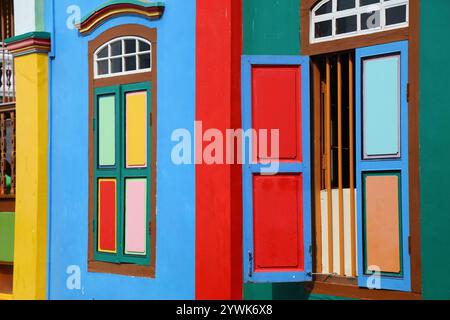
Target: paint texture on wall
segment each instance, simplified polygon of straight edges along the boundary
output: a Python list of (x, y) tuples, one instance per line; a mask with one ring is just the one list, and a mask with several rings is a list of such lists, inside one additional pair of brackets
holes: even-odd
[(244, 54), (259, 55), (300, 55), (300, 0), (243, 0), (243, 50)]
[(15, 214), (12, 212), (0, 212), (0, 262), (13, 262), (14, 252), (14, 226)]
[(450, 41), (448, 41), (448, 18), (450, 14), (450, 4), (448, 0), (421, 0), (420, 63), (420, 147), (421, 217), (422, 279), (423, 295), (425, 299), (450, 299), (450, 256), (449, 252), (450, 240), (450, 234), (448, 230), (450, 225), (450, 207), (448, 183), (450, 179), (450, 172), (448, 168), (450, 161), (450, 136), (449, 131), (450, 107), (450, 92), (447, 79), (450, 71), (448, 60), (450, 49)]
[[(172, 0), (160, 20), (152, 20), (134, 15), (126, 15), (109, 19), (87, 36), (80, 36), (78, 30), (67, 29), (67, 8), (72, 5), (80, 6), (81, 12), (90, 12), (106, 2), (102, 0), (58, 0), (45, 2), (46, 29), (52, 31), (54, 26), (56, 31), (52, 36), (52, 49), (56, 59), (43, 58), (45, 65), (50, 65), (51, 79), (39, 82), (51, 85), (50, 112), (43, 108), (51, 127), (49, 161), (45, 161), (45, 167), (50, 166), (49, 185), (51, 196), (45, 203), (49, 202), (49, 236), (52, 240), (48, 248), (49, 260), (48, 271), (51, 275), (48, 284), (48, 299), (194, 299), (195, 288), (195, 165), (176, 166), (171, 159), (172, 144), (169, 138), (175, 129), (182, 128), (194, 133), (195, 109), (195, 27), (196, 1)], [(89, 223), (88, 219), (89, 201), (89, 129), (92, 125), (89, 121), (89, 84), (88, 43), (110, 28), (126, 24), (136, 24), (150, 28), (156, 28), (157, 36), (155, 45), (158, 51), (157, 70), (158, 90), (151, 92), (157, 95), (157, 114), (154, 114), (158, 138), (155, 166), (157, 200), (155, 204), (158, 216), (155, 222), (156, 238), (157, 249), (155, 253), (155, 279), (94, 272), (88, 272), (88, 245)], [(65, 270), (69, 265), (78, 265), (81, 271), (82, 290), (68, 290), (66, 285), (67, 277)], [(123, 199), (125, 195), (125, 188), (119, 188)], [(152, 112), (156, 111), (156, 106), (152, 106)], [(28, 183), (22, 183), (22, 189)], [(28, 73), (22, 69), (23, 75)]]

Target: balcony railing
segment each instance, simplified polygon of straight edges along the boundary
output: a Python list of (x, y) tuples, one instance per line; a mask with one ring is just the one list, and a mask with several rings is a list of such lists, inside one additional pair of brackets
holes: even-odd
[(15, 107), (16, 95), (13, 57), (8, 51), (3, 40), (14, 36), (14, 23), (13, 0), (1, 0), (0, 3), (0, 211), (15, 211), (16, 177), (15, 178), (16, 158), (15, 144), (16, 138), (16, 112)]

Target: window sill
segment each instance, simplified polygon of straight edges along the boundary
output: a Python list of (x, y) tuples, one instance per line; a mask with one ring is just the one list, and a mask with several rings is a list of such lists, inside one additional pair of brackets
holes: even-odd
[(114, 274), (121, 275), (138, 277), (147, 278), (155, 278), (155, 268), (152, 266), (142, 266), (130, 264), (117, 264), (104, 262), (94, 261), (88, 261), (88, 272), (99, 273)]
[(315, 275), (313, 282), (306, 284), (305, 288), (309, 293), (342, 297), (355, 299), (370, 300), (421, 300), (422, 298), (421, 293), (405, 292), (386, 290), (373, 290), (357, 287), (357, 278), (351, 278), (323, 275)]

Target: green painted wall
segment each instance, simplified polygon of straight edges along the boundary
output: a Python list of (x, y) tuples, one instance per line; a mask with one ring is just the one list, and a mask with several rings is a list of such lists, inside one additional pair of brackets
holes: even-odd
[(14, 223), (15, 215), (14, 213), (0, 212), (0, 262), (13, 262), (14, 242)]
[(263, 284), (248, 284), (244, 285), (244, 300), (346, 300), (346, 298), (327, 296), (328, 295), (309, 294), (304, 288), (303, 284), (299, 283), (267, 283)]
[(422, 258), (423, 293), (425, 299), (450, 299), (450, 190), (448, 185), (450, 180), (450, 133), (449, 129), (450, 113), (450, 85), (448, 80), (450, 72), (449, 58), (450, 54), (450, 41), (448, 23), (450, 15), (450, 0), (421, 0), (421, 25), (420, 96), (420, 148), (421, 210)]
[(300, 0), (243, 0), (243, 48), (244, 54), (253, 55), (298, 55), (300, 52)]

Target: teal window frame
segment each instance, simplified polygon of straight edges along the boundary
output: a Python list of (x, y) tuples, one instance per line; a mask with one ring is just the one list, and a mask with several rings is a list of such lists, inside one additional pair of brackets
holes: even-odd
[[(152, 124), (150, 120), (152, 108), (151, 103), (151, 98), (152, 94), (150, 82), (136, 83), (95, 88), (94, 91), (94, 115), (93, 119), (94, 141), (94, 174), (93, 178), (94, 206), (94, 218), (93, 223), (94, 243), (94, 260), (99, 261), (119, 264), (123, 263), (134, 264), (144, 266), (149, 266), (151, 262), (151, 228), (150, 224), (151, 220), (151, 212), (153, 205), (151, 176), (152, 160)], [(147, 181), (146, 222), (146, 255), (129, 254), (125, 253), (125, 191), (125, 184), (127, 179), (137, 179), (144, 177)], [(147, 91), (147, 166), (144, 168), (126, 168), (126, 138), (125, 134), (126, 124), (126, 94), (132, 92), (142, 92)], [(98, 251), (98, 183), (99, 179), (116, 179), (116, 253), (102, 252)], [(100, 166), (99, 161), (99, 98), (103, 96), (112, 96), (113, 94), (115, 98), (115, 166)]]

